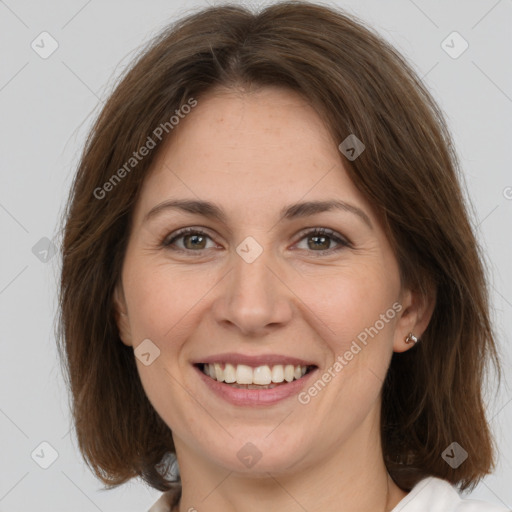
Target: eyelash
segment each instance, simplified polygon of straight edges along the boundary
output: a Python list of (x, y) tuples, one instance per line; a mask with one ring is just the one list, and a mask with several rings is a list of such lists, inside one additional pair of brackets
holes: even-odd
[[(314, 228), (309, 231), (303, 232), (301, 238), (297, 241), (299, 242), (308, 237), (315, 236), (326, 236), (339, 244), (337, 247), (329, 249), (317, 251), (309, 251), (321, 256), (352, 246), (347, 240), (338, 235), (333, 231), (327, 228)], [(190, 228), (184, 228), (172, 234), (172, 239), (167, 236), (161, 241), (161, 246), (168, 249), (179, 252), (194, 253), (198, 253), (198, 256), (207, 249), (203, 249), (195, 251), (194, 250), (171, 247), (175, 241), (187, 235), (198, 235), (207, 237), (211, 239), (210, 235), (201, 229), (188, 227)]]

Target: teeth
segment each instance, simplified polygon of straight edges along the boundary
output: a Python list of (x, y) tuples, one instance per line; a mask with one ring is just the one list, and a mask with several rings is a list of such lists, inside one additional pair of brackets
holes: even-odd
[(253, 384), (253, 372), (251, 367), (244, 365), (237, 365), (236, 372), (236, 382), (239, 384)]
[(271, 380), (275, 383), (279, 383), (284, 381), (284, 372), (283, 365), (276, 365), (272, 368)]
[(235, 367), (231, 364), (229, 364), (229, 363), (225, 365), (224, 372), (224, 381), (227, 383), (235, 383), (236, 381), (236, 371)]
[(271, 370), (269, 366), (259, 366), (252, 371), (253, 375), (252, 376), (253, 384), (264, 385), (269, 385), (272, 381), (272, 375)]
[(284, 377), (287, 382), (290, 382), (294, 380), (294, 377), (295, 369), (293, 365), (286, 365), (284, 368)]
[(236, 387), (239, 385), (246, 385), (251, 389), (257, 389), (261, 386), (266, 388), (284, 382), (291, 382), (304, 376), (307, 371), (307, 366), (282, 365), (276, 365), (272, 366), (266, 365), (259, 366), (255, 368), (241, 364), (237, 365), (218, 363), (210, 364), (203, 364), (203, 372), (215, 380), (232, 384)]
[(215, 375), (217, 381), (222, 382), (224, 381), (224, 372), (223, 372), (221, 367), (220, 364), (216, 363), (214, 363)]

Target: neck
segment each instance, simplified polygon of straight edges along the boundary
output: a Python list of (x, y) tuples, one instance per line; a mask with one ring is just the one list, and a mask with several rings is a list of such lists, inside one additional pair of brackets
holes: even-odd
[(237, 473), (215, 465), (195, 451), (174, 439), (180, 463), (180, 470), (183, 489), (178, 512), (187, 512), (191, 510), (214, 512), (267, 512), (272, 509), (284, 512), (295, 512), (300, 509), (315, 512), (335, 509), (344, 512), (390, 512), (407, 493), (400, 489), (389, 476), (383, 460), (380, 439), (371, 428), (363, 429), (336, 448), (330, 447), (324, 452), (318, 453), (316, 459), (298, 463), (293, 471), (280, 469), (272, 472)]

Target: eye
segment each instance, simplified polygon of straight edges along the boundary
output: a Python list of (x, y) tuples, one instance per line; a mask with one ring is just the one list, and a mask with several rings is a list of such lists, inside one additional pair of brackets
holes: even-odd
[[(328, 253), (331, 253), (350, 246), (350, 243), (332, 230), (325, 228), (316, 228), (303, 234), (302, 238), (298, 241), (307, 240), (311, 240), (307, 242), (307, 248), (321, 255)], [(330, 246), (333, 241), (339, 246), (332, 248)]]
[[(207, 249), (205, 246), (206, 240), (211, 238), (208, 234), (201, 230), (196, 228), (184, 228), (173, 234), (171, 238), (167, 237), (162, 242), (162, 246), (168, 248), (179, 251), (193, 251), (198, 252)], [(183, 239), (183, 247), (172, 247), (179, 239)]]
[[(187, 227), (178, 231), (165, 238), (161, 243), (162, 247), (181, 252), (200, 252), (207, 249), (206, 244), (208, 239), (212, 240), (210, 235), (198, 228)], [(340, 235), (329, 229), (325, 228), (316, 228), (304, 233), (298, 242), (309, 239), (312, 241), (307, 243), (307, 249), (320, 255), (331, 253), (350, 246), (350, 243)], [(331, 248), (332, 241), (336, 243), (337, 247)], [(182, 245), (178, 244), (177, 241), (182, 241)]]

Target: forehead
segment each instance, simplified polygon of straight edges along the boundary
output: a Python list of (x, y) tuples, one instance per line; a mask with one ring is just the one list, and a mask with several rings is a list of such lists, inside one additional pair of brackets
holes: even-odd
[(162, 146), (143, 187), (139, 209), (141, 214), (168, 197), (190, 196), (222, 204), (227, 211), (232, 206), (234, 211), (260, 209), (262, 205), (278, 209), (284, 203), (289, 204), (301, 199), (308, 200), (338, 197), (355, 199), (364, 206), (364, 199), (346, 174), (337, 145), (318, 113), (304, 98), (294, 91), (282, 88), (267, 87), (255, 91), (229, 90), (216, 90), (198, 99), (198, 104), (176, 127), (170, 139)]

